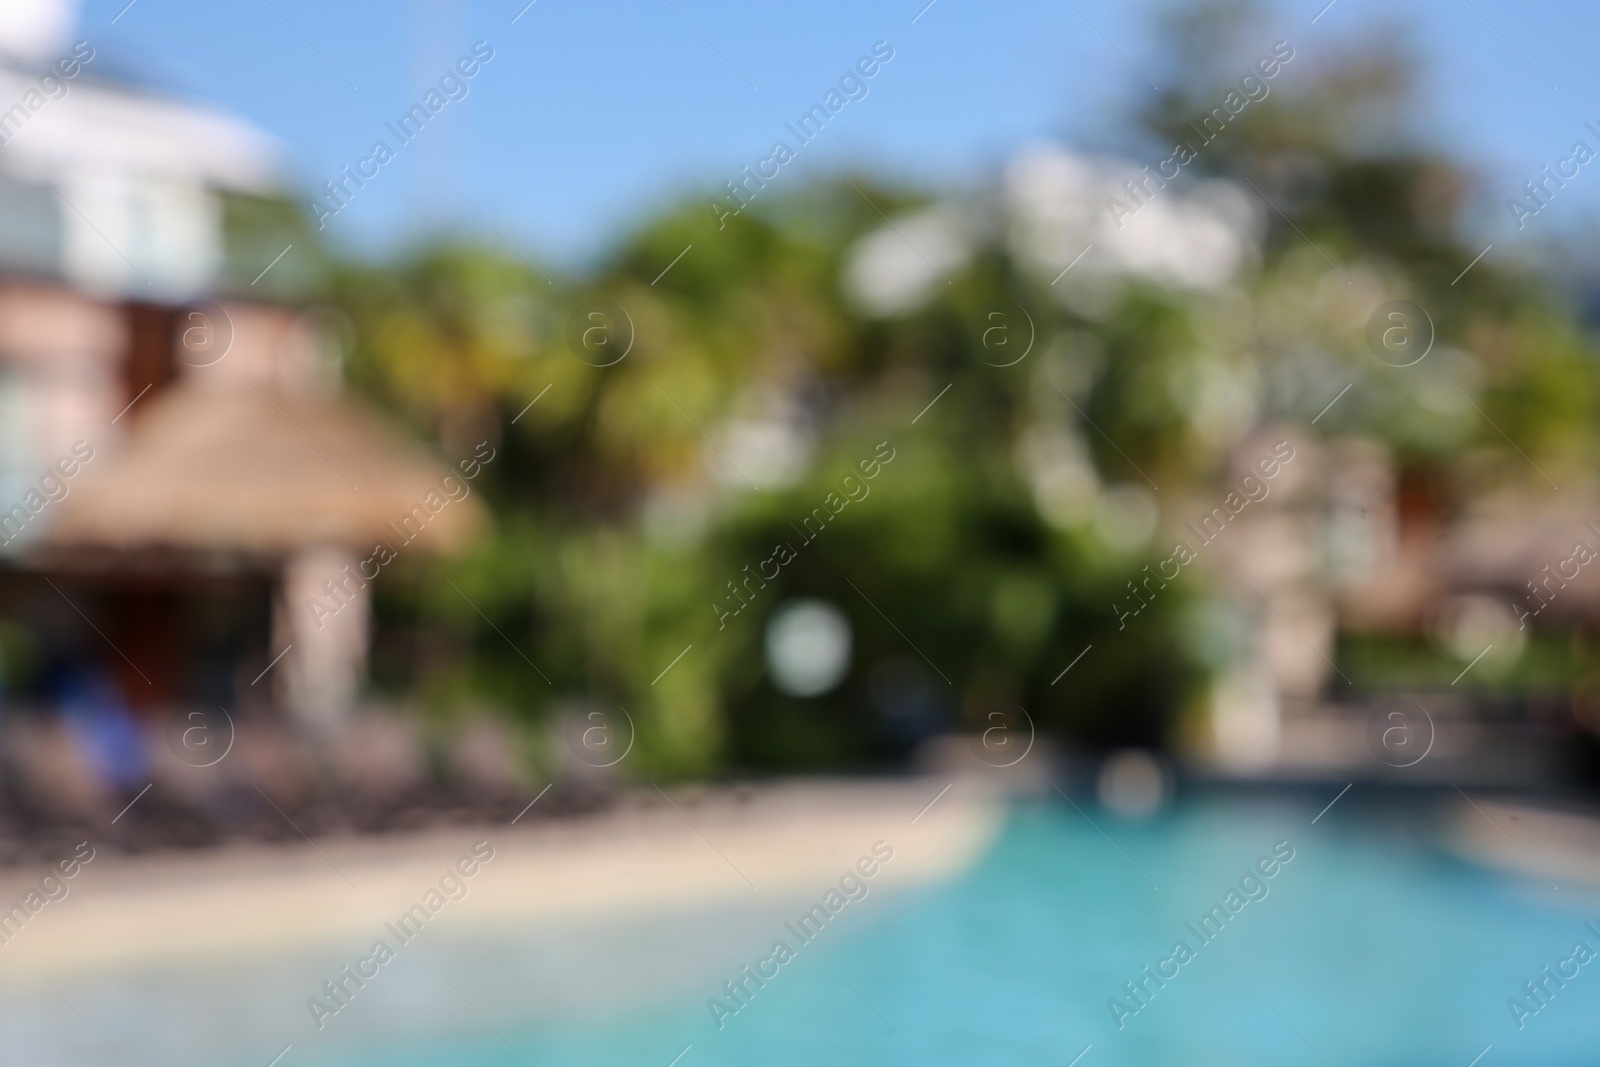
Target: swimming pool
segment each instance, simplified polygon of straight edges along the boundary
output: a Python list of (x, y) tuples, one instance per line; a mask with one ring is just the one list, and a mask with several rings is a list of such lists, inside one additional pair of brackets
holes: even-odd
[[(805, 901), (622, 920), (605, 928), (509, 930), (493, 939), (425, 945), (328, 1034), (297, 1042), (280, 1067), (458, 1067), (512, 1064), (657, 1065), (809, 1064), (1068, 1065), (1236, 1064), (1250, 1062), (1465, 1067), (1489, 1045), (1481, 1066), (1593, 1063), (1600, 1044), (1600, 967), (1570, 962), (1575, 942), (1599, 949), (1600, 894), (1476, 868), (1439, 847), (1434, 804), (1426, 799), (1362, 795), (1359, 789), (1313, 825), (1323, 800), (1225, 795), (1179, 803), (1146, 823), (1126, 824), (1096, 807), (1018, 803), (983, 860), (958, 878), (920, 891), (868, 891), (804, 943), (791, 932)], [(155, 980), (121, 996), (120, 1028), (171, 1016), (170, 1026), (205, 1027), (251, 1003), (296, 1001), (305, 995), (283, 964), (238, 970), (210, 991)], [(725, 985), (783, 938), (795, 956), (760, 985), (744, 979), (745, 1005), (717, 1019), (707, 1001), (731, 1003)], [(1507, 999), (1536, 1005), (1523, 986), (1544, 981), (1543, 1005), (1516, 1022)], [(1563, 962), (1578, 972), (1558, 985), (1541, 970)], [(275, 1048), (263, 1056), (237, 1054), (237, 1063), (263, 1067)], [(98, 1063), (103, 1051), (50, 1062)]]
[[(762, 988), (745, 981), (747, 1004), (718, 1028), (706, 1001), (730, 1002), (717, 972), (614, 1012), (594, 1009), (567, 1020), (492, 1029), (317, 1061), (352, 1067), (517, 1063), (666, 1064), (688, 1046), (680, 1064), (1067, 1064), (1083, 1052), (1082, 1065), (1243, 1063), (1438, 1064), (1464, 1067), (1492, 1044), (1482, 1063), (1553, 1064), (1593, 1062), (1600, 1045), (1600, 966), (1583, 966), (1561, 987), (1543, 977), (1583, 941), (1600, 950), (1584, 921), (1600, 919), (1597, 894), (1479, 870), (1436, 847), (1428, 803), (1354, 796), (1312, 826), (1317, 804), (1222, 797), (1179, 805), (1148, 823), (1127, 825), (1096, 809), (1021, 805), (984, 861), (957, 881), (911, 894), (868, 896), (802, 949), (781, 923), (769, 929), (745, 916), (744, 963), (765, 952), (774, 938), (795, 941), (796, 957)], [(1516, 1023), (1507, 999), (1535, 1006), (1523, 983), (1541, 980), (1545, 1007)], [(1191, 949), (1186, 963), (1166, 962), (1180, 940)]]

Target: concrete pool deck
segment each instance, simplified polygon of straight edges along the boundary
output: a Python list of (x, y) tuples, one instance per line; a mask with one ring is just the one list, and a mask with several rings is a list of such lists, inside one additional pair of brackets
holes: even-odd
[(1450, 823), (1450, 839), (1459, 851), (1476, 862), (1560, 888), (1600, 889), (1600, 818), (1571, 811), (1476, 797), (1460, 801)]
[[(805, 782), (746, 789), (641, 790), (606, 815), (367, 838), (333, 838), (275, 846), (248, 844), (199, 853), (118, 856), (103, 848), (66, 883), (67, 895), (44, 905), (0, 946), (0, 983), (206, 962), (343, 942), (369, 943), (426, 896), (482, 840), (494, 855), (461, 881), (467, 892), (440, 907), (433, 921), (462, 934), (502, 924), (582, 916), (663, 913), (757, 900), (817, 899), (880, 840), (895, 851), (873, 878), (873, 888), (922, 885), (958, 873), (978, 857), (1002, 823), (1003, 801), (981, 781), (940, 779)], [(43, 864), (0, 874), (0, 914), (21, 903), (51, 868)]]

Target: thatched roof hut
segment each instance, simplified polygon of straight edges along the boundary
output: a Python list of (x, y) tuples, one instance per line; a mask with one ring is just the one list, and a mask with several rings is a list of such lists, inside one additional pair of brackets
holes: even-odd
[(460, 545), (482, 521), (482, 508), (470, 495), (471, 482), (394, 433), (369, 411), (351, 400), (246, 384), (217, 389), (185, 381), (150, 398), (122, 449), (99, 454), (72, 483), (69, 497), (51, 506), (50, 523), (36, 549), (63, 560), (112, 552), (223, 554), (272, 559), (322, 544), (360, 549), (398, 538), (393, 525), (420, 506), (427, 517), (425, 533), (415, 541), (416, 550), (447, 551)]
[(1600, 611), (1600, 589), (1589, 574), (1589, 561), (1600, 556), (1600, 497), (1589, 486), (1573, 485), (1556, 497), (1542, 489), (1505, 491), (1487, 496), (1459, 521), (1441, 546), (1438, 566), (1455, 586), (1499, 592), (1520, 608), (1542, 611), (1546, 599), (1554, 617), (1589, 617)]

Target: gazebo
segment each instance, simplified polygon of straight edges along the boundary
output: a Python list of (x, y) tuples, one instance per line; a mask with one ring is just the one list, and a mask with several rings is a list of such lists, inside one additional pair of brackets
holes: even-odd
[[(199, 699), (185, 680), (202, 672), (191, 653), (213, 635), (196, 632), (196, 612), (182, 608), (184, 598), (212, 601), (211, 616), (240, 635), (232, 654), (244, 661), (277, 664), (276, 693), (305, 725), (320, 729), (335, 725), (351, 708), (364, 673), (370, 625), (370, 590), (391, 560), (460, 547), (483, 517), (467, 476), (481, 466), (472, 456), (452, 470), (396, 433), (369, 410), (309, 376), (281, 373), (295, 354), (270, 344), (250, 344), (249, 331), (281, 334), (289, 312), (236, 306), (231, 312), (238, 362), (183, 370), (177, 381), (132, 408), (133, 424), (124, 441), (84, 466), (65, 499), (51, 506), (49, 525), (24, 556), (26, 566), (53, 580), (64, 595), (85, 596), (108, 613), (117, 671), (134, 707)], [(240, 649), (264, 636), (264, 648)]]

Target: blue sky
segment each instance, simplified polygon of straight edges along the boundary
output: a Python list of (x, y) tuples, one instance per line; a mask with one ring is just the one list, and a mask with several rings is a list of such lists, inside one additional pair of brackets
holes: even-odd
[[(975, 180), (1031, 139), (1053, 135), (1083, 144), (1112, 134), (1124, 101), (1148, 87), (1134, 65), (1160, 83), (1149, 30), (1154, 5), (1140, 0), (934, 0), (827, 0), (738, 4), (723, 0), (540, 0), (522, 10), (526, 0), (134, 0), (86, 0), (79, 32), (109, 61), (246, 117), (284, 142), (288, 174), (308, 191), (358, 157), (476, 40), (488, 40), (496, 55), (472, 81), (468, 98), (451, 105), (327, 227), (332, 243), (378, 255), (440, 228), (491, 233), (479, 210), (534, 260), (580, 263), (648, 212), (687, 192), (710, 190), (762, 156), (784, 129), (879, 39), (891, 43), (896, 56), (781, 176), (788, 183), (849, 165), (934, 186)], [(1585, 172), (1522, 234), (1512, 226), (1503, 200), (1567, 151), (1586, 119), (1600, 120), (1600, 77), (1592, 54), (1600, 11), (1585, 4), (1507, 0), (1415, 0), (1401, 15), (1385, 0), (1338, 0), (1312, 24), (1326, 0), (1282, 2), (1259, 32), (1264, 50), (1281, 37), (1309, 58), (1382, 19), (1402, 19), (1425, 61), (1421, 136), (1472, 164), (1483, 180), (1482, 237), (1510, 248), (1569, 230), (1600, 204), (1600, 177)]]

